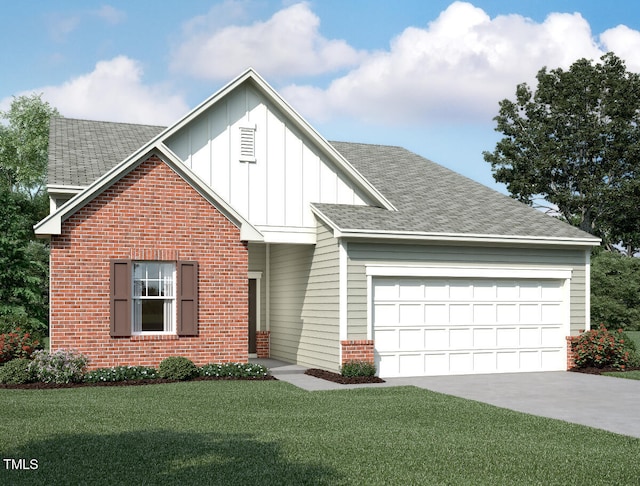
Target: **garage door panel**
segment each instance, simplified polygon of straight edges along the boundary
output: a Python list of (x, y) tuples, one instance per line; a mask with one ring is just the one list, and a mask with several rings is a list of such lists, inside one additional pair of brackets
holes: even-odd
[(473, 371), (477, 373), (492, 373), (496, 371), (496, 357), (495, 353), (485, 352), (481, 352), (477, 353), (474, 353), (473, 357), (474, 361), (473, 366)]
[(424, 297), (424, 286), (421, 280), (412, 280), (408, 279), (399, 286), (399, 300), (422, 300)]
[(475, 304), (473, 307), (473, 324), (494, 324), (496, 321), (496, 308), (494, 304)]
[(440, 325), (449, 323), (449, 312), (447, 304), (431, 304), (427, 303), (424, 308), (425, 318), (425, 324), (438, 324)]
[(540, 304), (519, 304), (519, 319), (515, 321), (526, 324), (535, 323), (539, 323), (541, 319)]
[(452, 300), (469, 300), (473, 299), (473, 288), (470, 281), (464, 280), (449, 281), (449, 298)]
[(399, 329), (399, 350), (425, 349), (424, 340), (424, 331), (421, 329)]
[(518, 306), (515, 304), (497, 304), (496, 307), (497, 323), (514, 323), (519, 321), (519, 315), (520, 317)]
[(375, 334), (376, 347), (382, 350), (392, 350), (394, 351), (399, 349), (399, 330), (395, 329), (378, 329)]
[(450, 347), (453, 349), (468, 349), (473, 347), (473, 332), (471, 328), (457, 328), (450, 330)]
[(472, 304), (451, 304), (449, 307), (449, 324), (454, 325), (467, 325), (473, 323), (473, 308)]
[(519, 347), (524, 347), (528, 348), (539, 347), (541, 343), (540, 328), (536, 327), (534, 328), (520, 328), (519, 333)]
[(421, 373), (423, 368), (423, 358), (422, 354), (417, 353), (413, 354), (401, 354), (399, 357), (399, 376), (414, 376), (418, 373)]
[(389, 326), (398, 325), (399, 323), (398, 307), (394, 304), (374, 304), (374, 311), (375, 319), (377, 323), (384, 323), (385, 326)]
[(519, 337), (517, 328), (513, 327), (514, 328), (500, 328), (496, 329), (497, 340), (497, 348), (513, 348), (519, 346)]
[(474, 283), (473, 287), (473, 296), (474, 300), (495, 300), (496, 296), (496, 287), (493, 281), (486, 282), (478, 282)]
[(518, 368), (519, 364), (518, 359), (518, 353), (515, 351), (498, 351), (496, 357), (496, 364), (497, 362), (496, 370), (499, 372), (509, 372), (513, 370)]
[(466, 374), (473, 373), (473, 355), (469, 353), (451, 353), (449, 357), (449, 368), (451, 374)]
[(377, 363), (380, 376), (405, 376), (554, 370), (564, 369), (566, 361), (564, 290), (561, 281), (476, 278), (389, 278), (374, 278), (373, 291), (373, 331)]
[(403, 325), (417, 325), (421, 326), (424, 325), (424, 304), (399, 304), (399, 322)]
[(542, 304), (541, 307), (541, 322), (546, 323), (556, 323), (561, 322), (562, 318), (562, 309), (561, 305), (557, 304)]
[(496, 347), (496, 332), (495, 328), (473, 328), (473, 348), (483, 348), (492, 349)]
[(541, 330), (541, 345), (545, 347), (550, 347), (557, 346), (557, 343), (561, 342), (564, 337), (561, 332), (559, 327), (542, 327)]
[(445, 349), (449, 348), (449, 333), (448, 329), (425, 329), (424, 334), (425, 350), (432, 350)]
[(519, 356), (519, 369), (523, 371), (540, 371), (541, 367), (540, 356), (540, 351), (520, 351)]
[(426, 354), (424, 357), (424, 370), (430, 370), (429, 375), (442, 375), (449, 374), (449, 359), (447, 354), (443, 353), (436, 354)]

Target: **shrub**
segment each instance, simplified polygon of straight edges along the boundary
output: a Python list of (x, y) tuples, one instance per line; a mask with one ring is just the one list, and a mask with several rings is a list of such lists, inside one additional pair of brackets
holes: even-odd
[(7, 362), (19, 358), (30, 358), (32, 355), (41, 344), (38, 340), (33, 338), (31, 334), (27, 332), (23, 332), (21, 328), (17, 328), (7, 333), (0, 334), (0, 363)]
[(376, 368), (374, 364), (368, 361), (360, 360), (352, 360), (344, 363), (341, 369), (342, 376), (347, 377), (370, 377), (376, 375)]
[(157, 370), (153, 367), (137, 366), (115, 366), (117, 367), (95, 369), (84, 374), (84, 381), (88, 383), (109, 382), (114, 382), (127, 381), (158, 378), (159, 375)]
[(161, 378), (178, 380), (188, 380), (198, 375), (198, 370), (194, 363), (187, 358), (179, 356), (173, 356), (164, 359), (159, 366), (159, 375)]
[(33, 355), (33, 360), (30, 366), (30, 370), (34, 375), (38, 382), (62, 384), (82, 381), (84, 371), (89, 360), (83, 355), (74, 351), (68, 350), (62, 350), (50, 353), (46, 351), (36, 351)]
[(267, 368), (261, 365), (246, 363), (226, 363), (222, 364), (208, 364), (199, 368), (199, 375), (205, 377), (238, 378), (262, 378), (267, 376), (269, 372)]
[(25, 358), (18, 358), (9, 361), (0, 367), (0, 383), (9, 384), (23, 384), (33, 382), (33, 375), (30, 370), (30, 360)]
[(591, 367), (601, 368), (610, 367), (621, 370), (628, 368), (636, 359), (636, 355), (633, 349), (633, 343), (629, 340), (621, 329), (614, 331), (609, 331), (603, 324), (599, 328), (591, 330), (580, 335), (574, 343), (573, 348), (575, 355), (575, 363), (578, 368)]

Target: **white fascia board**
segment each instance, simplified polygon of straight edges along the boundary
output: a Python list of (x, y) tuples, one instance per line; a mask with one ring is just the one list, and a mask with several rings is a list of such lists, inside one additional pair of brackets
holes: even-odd
[(256, 228), (263, 235), (265, 243), (278, 243), (301, 244), (316, 244), (316, 228), (296, 227), (273, 226), (263, 225), (257, 225)]
[(376, 232), (368, 230), (338, 230), (333, 232), (336, 238), (354, 238), (387, 239), (453, 242), (478, 243), (507, 244), (522, 244), (576, 246), (584, 246), (588, 247), (599, 246), (601, 240), (598, 238), (579, 238), (545, 237), (510, 235), (455, 234), (443, 233), (409, 232), (380, 231)]
[(85, 190), (87, 186), (57, 185), (46, 185), (48, 194), (52, 195), (63, 194), (77, 194)]
[(519, 279), (545, 279), (566, 280), (571, 278), (572, 268), (522, 267), (513, 267), (445, 265), (391, 265), (366, 265), (366, 275), (380, 277), (438, 277), (461, 278), (496, 278)]

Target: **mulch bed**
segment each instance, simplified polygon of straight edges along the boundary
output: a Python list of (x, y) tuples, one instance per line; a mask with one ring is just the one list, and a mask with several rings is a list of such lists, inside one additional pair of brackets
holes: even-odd
[[(66, 384), (44, 383), (40, 382), (34, 383), (16, 385), (6, 384), (0, 384), (0, 389), (53, 389), (72, 388), (93, 387), (116, 386), (137, 386), (179, 382), (179, 380), (161, 379), (142, 379), (140, 380), (133, 380), (113, 382), (81, 383), (70, 383)], [(270, 375), (265, 377), (251, 378), (219, 377), (197, 377), (186, 381), (259, 381), (278, 380), (274, 377)]]
[(377, 376), (367, 377), (345, 377), (340, 374), (324, 370), (311, 368), (306, 370), (305, 374), (318, 378), (341, 384), (357, 384), (380, 383), (384, 383), (385, 381)]

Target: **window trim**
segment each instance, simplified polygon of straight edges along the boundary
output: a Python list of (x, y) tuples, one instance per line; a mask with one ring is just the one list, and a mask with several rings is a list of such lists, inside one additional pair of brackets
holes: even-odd
[[(131, 334), (133, 336), (176, 335), (177, 319), (177, 262), (176, 261), (154, 260), (132, 260), (131, 277), (131, 325), (132, 327)], [(173, 266), (172, 277), (172, 296), (168, 298), (165, 296), (145, 296), (135, 296), (135, 264), (148, 264), (150, 263), (165, 264), (170, 264)], [(141, 302), (146, 300), (154, 300), (163, 301), (172, 300), (172, 305), (170, 326), (170, 330), (164, 329), (161, 331), (136, 331), (136, 302)], [(163, 321), (163, 328), (166, 326)], [(142, 322), (139, 326), (142, 327)]]

